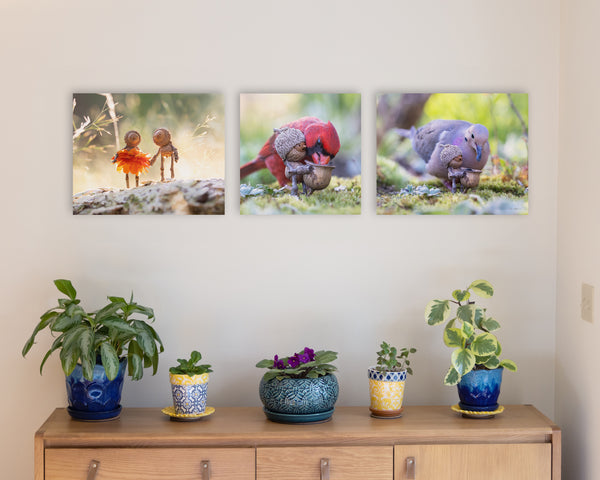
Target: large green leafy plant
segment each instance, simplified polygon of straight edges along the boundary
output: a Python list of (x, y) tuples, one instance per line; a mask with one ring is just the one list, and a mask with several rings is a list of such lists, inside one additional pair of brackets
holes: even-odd
[[(497, 337), (492, 333), (500, 328), (500, 324), (487, 314), (487, 309), (479, 306), (471, 299), (472, 293), (484, 299), (492, 297), (494, 292), (492, 285), (484, 280), (475, 280), (464, 290), (454, 290), (452, 294), (453, 299), (445, 300), (433, 300), (427, 304), (425, 311), (425, 317), (429, 325), (437, 325), (447, 321), (444, 329), (443, 338), (445, 345), (455, 349), (451, 356), (451, 365), (444, 379), (444, 385), (456, 385), (462, 377), (474, 369), (492, 369), (503, 367), (511, 371), (517, 371), (516, 363), (508, 359), (500, 360), (502, 349)], [(453, 304), (457, 305), (455, 314), (452, 316)]]
[[(142, 378), (144, 368), (152, 367), (154, 376), (158, 367), (159, 353), (164, 351), (161, 339), (151, 325), (145, 320), (153, 321), (154, 313), (152, 309), (133, 302), (133, 293), (128, 303), (124, 298), (109, 296), (107, 306), (88, 314), (81, 306), (75, 289), (69, 280), (59, 279), (54, 282), (59, 291), (68, 297), (58, 299), (58, 305), (44, 313), (22, 350), (23, 357), (29, 352), (39, 332), (48, 328), (56, 338), (40, 364), (40, 374), (46, 361), (54, 351), (58, 350), (63, 370), (66, 375), (70, 375), (77, 364), (81, 363), (84, 377), (92, 381), (94, 367), (99, 359), (104, 367), (110, 381), (118, 375), (120, 357), (126, 356), (128, 361), (128, 373), (134, 381)], [(136, 318), (140, 316), (147, 320)]]

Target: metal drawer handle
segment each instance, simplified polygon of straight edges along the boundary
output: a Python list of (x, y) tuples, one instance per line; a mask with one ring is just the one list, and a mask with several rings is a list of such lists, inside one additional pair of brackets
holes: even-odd
[(410, 479), (414, 480), (416, 477), (415, 470), (416, 472), (416, 461), (414, 457), (407, 457), (406, 460), (406, 479)]
[(96, 476), (98, 470), (100, 465), (100, 461), (95, 460), (91, 460), (89, 466), (87, 475), (86, 480), (95, 480)]
[(201, 480), (210, 480), (210, 461), (208, 460), (202, 460), (201, 463)]
[(328, 458), (321, 458), (320, 463), (320, 480), (329, 480), (330, 478), (330, 462)]

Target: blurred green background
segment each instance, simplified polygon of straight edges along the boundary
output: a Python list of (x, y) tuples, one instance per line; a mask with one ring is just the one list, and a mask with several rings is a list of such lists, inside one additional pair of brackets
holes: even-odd
[[(179, 150), (179, 162), (175, 164), (175, 179), (188, 179), (224, 178), (224, 142), (224, 100), (221, 94), (129, 94), (73, 94), (73, 193), (101, 187), (125, 188), (125, 175), (118, 172), (111, 160), (117, 150), (124, 147), (123, 137), (128, 130), (138, 130), (142, 138), (139, 148), (144, 152), (154, 155), (159, 148), (152, 141), (152, 132), (162, 126), (171, 132), (173, 145)], [(147, 174), (140, 175), (140, 181), (160, 181), (160, 156)], [(170, 159), (165, 162), (165, 176), (169, 178)], [(130, 174), (130, 183), (135, 186), (135, 178)], [(115, 136), (115, 123), (118, 132)]]
[[(509, 94), (490, 94), (486, 93), (472, 94), (455, 94), (439, 93), (430, 95), (418, 94), (383, 94), (377, 96), (377, 129), (378, 145), (377, 150), (378, 178), (401, 188), (411, 181), (421, 181), (425, 171), (425, 163), (413, 150), (410, 140), (401, 138), (392, 127), (409, 129), (411, 125), (399, 125), (399, 119), (409, 117), (400, 115), (398, 109), (394, 110), (403, 101), (403, 95), (411, 95), (424, 104), (412, 107), (421, 113), (414, 124), (417, 128), (435, 119), (457, 119), (485, 125), (488, 129), (491, 154), (483, 175), (498, 176), (506, 180), (517, 179), (527, 186), (528, 178), (528, 94), (521, 93)], [(521, 120), (516, 112), (520, 114)]]
[[(240, 94), (240, 166), (254, 159), (266, 141), (273, 133), (273, 129), (304, 116), (314, 116), (326, 122), (330, 120), (335, 127), (340, 138), (341, 147), (332, 164), (336, 166), (333, 175), (341, 177), (353, 177), (361, 174), (361, 94)], [(241, 179), (242, 183), (254, 185), (261, 184), (270, 184), (276, 181), (267, 168)]]

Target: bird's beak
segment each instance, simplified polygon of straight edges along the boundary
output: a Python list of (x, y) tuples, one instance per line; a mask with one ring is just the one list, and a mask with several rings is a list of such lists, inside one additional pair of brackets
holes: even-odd
[(320, 165), (326, 165), (328, 164), (330, 160), (330, 156), (324, 155), (322, 153), (316, 152), (312, 154), (312, 158), (314, 163)]
[(482, 147), (478, 145), (476, 145), (476, 160), (479, 161), (481, 160), (482, 152)]

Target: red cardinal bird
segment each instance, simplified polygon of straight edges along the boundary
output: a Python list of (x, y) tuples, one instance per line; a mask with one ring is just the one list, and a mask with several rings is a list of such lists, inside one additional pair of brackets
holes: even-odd
[[(318, 164), (324, 165), (334, 158), (340, 148), (340, 142), (337, 131), (331, 122), (326, 123), (315, 117), (304, 117), (280, 127), (294, 128), (303, 132), (306, 140), (306, 159)], [(274, 143), (277, 133), (274, 133), (266, 142), (255, 159), (247, 163), (240, 168), (240, 179), (263, 168), (267, 168), (274, 175), (281, 186), (288, 184), (290, 180), (285, 176), (285, 164), (275, 150)]]

